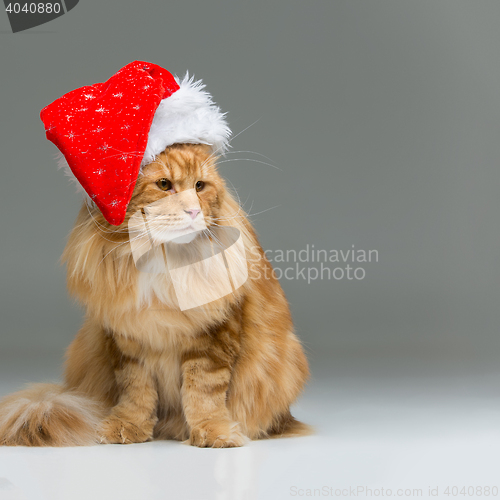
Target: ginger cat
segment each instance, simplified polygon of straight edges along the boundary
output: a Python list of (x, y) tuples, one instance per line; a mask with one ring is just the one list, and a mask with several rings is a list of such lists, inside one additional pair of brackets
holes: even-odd
[[(83, 204), (63, 255), (68, 267), (68, 288), (87, 308), (85, 323), (68, 349), (64, 385), (38, 384), (4, 398), (0, 405), (0, 445), (69, 446), (99, 443), (136, 443), (156, 439), (188, 440), (190, 444), (201, 447), (233, 447), (243, 445), (247, 439), (306, 434), (310, 428), (292, 418), (289, 408), (302, 390), (308, 375), (308, 364), (301, 345), (294, 333), (288, 305), (282, 290), (248, 220), (228, 191), (216, 168), (216, 160), (208, 146), (197, 144), (174, 144), (141, 170), (124, 224), (111, 226), (93, 204)], [(195, 189), (207, 228), (203, 237), (214, 238), (211, 228), (230, 226), (240, 231), (247, 258), (251, 259), (253, 271), (247, 281), (234, 292), (208, 304), (185, 310), (180, 310), (168, 273), (150, 274), (139, 271), (132, 256), (128, 224), (132, 215), (163, 198), (190, 189)], [(196, 211), (179, 209), (177, 214), (168, 214), (178, 226), (198, 216)], [(162, 226), (161, 217), (153, 228), (161, 244)]]

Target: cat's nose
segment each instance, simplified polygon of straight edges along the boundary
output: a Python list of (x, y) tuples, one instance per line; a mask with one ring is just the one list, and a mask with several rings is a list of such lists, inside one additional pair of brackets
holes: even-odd
[(200, 211), (200, 209), (191, 209), (189, 210), (184, 210), (184, 212), (189, 214), (191, 218), (192, 219), (194, 220)]

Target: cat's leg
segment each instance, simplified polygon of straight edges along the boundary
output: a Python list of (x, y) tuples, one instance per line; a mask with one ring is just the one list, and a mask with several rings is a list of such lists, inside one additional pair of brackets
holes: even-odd
[(99, 430), (99, 436), (102, 443), (116, 443), (125, 444), (143, 442), (152, 439), (155, 425), (157, 421), (157, 406), (158, 396), (154, 376), (137, 355), (140, 347), (132, 341), (114, 337), (110, 339), (110, 345), (109, 349), (113, 360), (114, 370), (118, 392), (118, 402), (112, 409), (107, 418), (103, 421)]
[(304, 386), (309, 374), (307, 361), (302, 346), (293, 331), (293, 326), (287, 303), (278, 281), (269, 279), (255, 284), (254, 292), (248, 295), (243, 305), (242, 351), (233, 370), (227, 404), (233, 418), (239, 422), (245, 434), (252, 439), (264, 438), (273, 435), (282, 435), (303, 434), (306, 426), (297, 422), (290, 414), (290, 407), (295, 401)]
[(190, 429), (190, 444), (201, 447), (235, 447), (242, 446), (248, 440), (241, 430), (239, 423), (233, 421), (226, 406), (226, 397), (230, 381), (232, 369), (239, 350), (239, 326), (237, 321), (230, 321), (216, 330), (202, 335), (195, 340), (195, 344), (182, 357), (182, 376), (183, 380), (181, 392), (183, 409), (186, 420)]

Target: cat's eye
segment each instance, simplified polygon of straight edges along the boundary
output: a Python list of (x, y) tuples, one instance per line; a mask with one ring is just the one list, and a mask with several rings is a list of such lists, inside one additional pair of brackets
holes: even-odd
[(204, 188), (205, 184), (203, 181), (198, 181), (196, 184), (196, 191), (200, 191)]
[(172, 184), (168, 179), (164, 178), (160, 179), (156, 182), (156, 183), (159, 188), (164, 191), (167, 191), (171, 189), (172, 188)]

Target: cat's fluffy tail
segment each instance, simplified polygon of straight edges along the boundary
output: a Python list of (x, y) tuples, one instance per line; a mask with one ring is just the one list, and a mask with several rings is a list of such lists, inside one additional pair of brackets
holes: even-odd
[(55, 384), (34, 384), (26, 389), (7, 396), (0, 403), (0, 445), (9, 446), (68, 446), (89, 445), (97, 443), (97, 428), (104, 415), (104, 407), (98, 402), (88, 397)]

